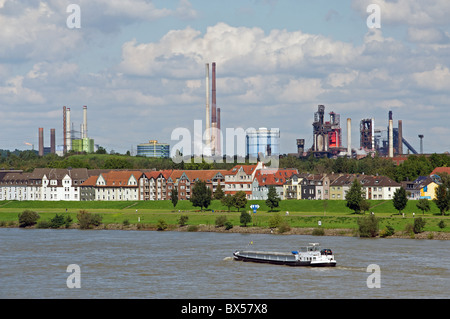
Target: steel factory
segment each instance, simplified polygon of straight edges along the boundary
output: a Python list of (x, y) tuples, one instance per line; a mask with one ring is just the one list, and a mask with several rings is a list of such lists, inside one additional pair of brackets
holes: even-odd
[[(414, 148), (403, 136), (403, 124), (402, 120), (398, 120), (398, 126), (394, 129), (393, 112), (389, 110), (386, 130), (379, 129), (375, 129), (374, 118), (361, 119), (360, 123), (359, 138), (360, 141), (359, 148), (352, 148), (351, 125), (352, 121), (351, 118), (347, 118), (347, 146), (345, 147), (342, 142), (342, 135), (340, 123), (340, 115), (334, 112), (330, 112), (328, 122), (325, 118), (325, 105), (318, 105), (318, 110), (314, 113), (313, 130), (313, 143), (310, 149), (305, 152), (305, 139), (297, 139), (297, 153), (292, 155), (299, 157), (303, 157), (312, 154), (317, 158), (326, 157), (330, 158), (340, 156), (359, 157), (377, 153), (379, 156), (390, 157), (399, 156), (410, 153), (415, 154), (419, 154)], [(425, 136), (420, 134), (420, 153), (423, 154), (423, 137)], [(404, 153), (403, 145), (407, 147), (408, 153)]]

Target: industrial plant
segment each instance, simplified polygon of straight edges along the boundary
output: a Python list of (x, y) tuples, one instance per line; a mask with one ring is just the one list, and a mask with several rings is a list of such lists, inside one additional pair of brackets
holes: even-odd
[[(297, 139), (297, 153), (292, 155), (299, 157), (307, 156), (311, 154), (318, 158), (327, 157), (329, 158), (341, 156), (357, 157), (377, 153), (379, 156), (390, 157), (405, 155), (403, 145), (405, 145), (409, 153), (419, 154), (414, 148), (403, 136), (403, 124), (402, 120), (398, 120), (398, 127), (394, 129), (393, 120), (393, 112), (389, 110), (388, 117), (388, 124), (386, 130), (379, 129), (375, 129), (374, 118), (361, 119), (360, 123), (359, 138), (360, 142), (359, 149), (352, 148), (351, 125), (352, 119), (347, 117), (347, 148), (342, 144), (342, 135), (340, 123), (340, 115), (334, 112), (330, 112), (328, 121), (325, 120), (325, 105), (318, 105), (318, 110), (314, 113), (313, 130), (313, 143), (310, 149), (305, 152), (305, 139)], [(419, 135), (420, 141), (420, 153), (423, 153), (423, 135)]]
[(95, 147), (93, 139), (88, 138), (87, 117), (87, 106), (83, 106), (83, 124), (80, 125), (80, 131), (76, 131), (71, 120), (71, 109), (65, 106), (63, 108), (63, 152), (64, 154), (70, 151), (80, 152), (93, 153)]

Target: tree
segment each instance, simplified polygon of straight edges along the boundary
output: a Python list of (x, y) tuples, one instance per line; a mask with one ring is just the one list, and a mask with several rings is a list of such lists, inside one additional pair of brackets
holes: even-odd
[(26, 210), (24, 211), (18, 215), (19, 219), (19, 227), (23, 227), (32, 226), (36, 224), (38, 219), (40, 218), (39, 214), (37, 212), (29, 210)]
[(250, 214), (244, 211), (242, 212), (241, 213), (240, 218), (240, 222), (245, 228), (249, 222), (250, 223), (252, 219)]
[(217, 200), (221, 200), (225, 195), (219, 181), (216, 191), (214, 193), (214, 199)]
[(232, 206), (234, 206), (235, 200), (234, 196), (227, 194), (229, 195), (224, 196), (221, 200), (222, 205), (226, 206), (228, 207), (228, 211), (230, 211)]
[(78, 214), (77, 213), (77, 218), (79, 223), (80, 229), (89, 229), (100, 225), (102, 220), (102, 216), (99, 214), (92, 214), (84, 210), (80, 210)]
[(177, 187), (174, 187), (171, 193), (171, 201), (173, 205), (173, 207), (176, 207), (178, 200), (178, 192)]
[(450, 207), (450, 196), (445, 185), (439, 185), (436, 189), (434, 201), (436, 205), (439, 209), (441, 213), (441, 215), (444, 215), (446, 211), (448, 211)]
[(359, 218), (357, 221), (359, 227), (359, 231), (360, 237), (375, 237), (378, 235), (379, 227), (379, 219), (373, 215), (371, 214), (368, 216)]
[(407, 195), (405, 190), (403, 187), (399, 187), (394, 193), (393, 200), (393, 204), (395, 208), (399, 211), (399, 214), (401, 214), (401, 211), (405, 209), (408, 201)]
[(207, 208), (210, 205), (211, 201), (211, 190), (208, 186), (207, 188), (206, 182), (198, 180), (197, 180), (194, 185), (191, 194), (190, 201), (192, 202), (193, 206), (199, 207), (203, 212), (203, 208)]
[(356, 213), (359, 213), (361, 208), (360, 207), (361, 203), (363, 199), (362, 195), (363, 195), (362, 189), (361, 185), (357, 179), (355, 179), (352, 184), (351, 188), (350, 189), (347, 193), (345, 197), (347, 201), (346, 206), (352, 210)]
[(247, 197), (245, 192), (243, 191), (238, 191), (234, 196), (234, 205), (238, 210), (239, 211), (240, 209), (245, 207), (247, 203)]
[(270, 212), (271, 210), (272, 212), (275, 207), (279, 207), (279, 201), (281, 200), (278, 195), (274, 186), (269, 186), (268, 197), (266, 201), (265, 200), (266, 205), (270, 208)]
[(423, 214), (423, 216), (425, 211), (430, 211), (430, 205), (428, 200), (424, 198), (420, 199), (416, 202), (416, 207), (420, 210), (422, 210)]
[(417, 234), (423, 232), (426, 221), (420, 217), (419, 217), (415, 219), (414, 222), (413, 230), (415, 234)]
[(364, 213), (370, 209), (370, 204), (367, 200), (363, 199), (360, 204), (360, 210)]

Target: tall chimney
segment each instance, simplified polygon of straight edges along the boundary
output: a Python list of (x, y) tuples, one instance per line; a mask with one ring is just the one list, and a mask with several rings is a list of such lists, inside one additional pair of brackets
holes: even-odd
[(44, 154), (44, 141), (43, 132), (43, 128), (39, 128), (39, 156), (43, 156)]
[(87, 138), (88, 137), (87, 132), (87, 106), (83, 106), (83, 132), (82, 136), (83, 138)]
[(347, 155), (351, 157), (352, 153), (351, 152), (351, 118), (347, 118)]
[(401, 155), (403, 154), (403, 144), (402, 139), (403, 141), (402, 134), (402, 120), (398, 120), (398, 154)]
[(212, 64), (212, 123), (216, 123), (217, 122), (216, 113), (216, 64), (214, 61)]
[(212, 64), (212, 109), (211, 124), (212, 128), (211, 139), (211, 151), (212, 155), (216, 155), (217, 151), (218, 134), (217, 133), (217, 125), (216, 104), (216, 64), (214, 61)]
[(219, 108), (217, 108), (217, 151), (218, 155), (222, 155), (221, 150), (221, 125), (220, 121), (221, 121), (220, 115), (221, 113), (221, 109)]
[(210, 88), (209, 83), (210, 85), (209, 70), (209, 63), (206, 63), (205, 66), (206, 80), (205, 78), (206, 86), (206, 146), (208, 147), (212, 147), (210, 146), (211, 142), (210, 131), (211, 125), (210, 104)]
[(63, 146), (63, 153), (65, 154), (67, 151), (67, 141), (66, 134), (67, 130), (66, 126), (67, 122), (66, 117), (66, 106), (63, 106)]
[(66, 108), (66, 130), (67, 148), (67, 152), (72, 150), (72, 145), (71, 128), (71, 123), (70, 112), (70, 108)]
[(391, 118), (389, 121), (389, 157), (393, 158), (392, 157), (394, 156), (393, 147), (393, 121)]
[(55, 154), (56, 150), (55, 143), (56, 145), (55, 140), (55, 129), (50, 129), (50, 152), (53, 154)]

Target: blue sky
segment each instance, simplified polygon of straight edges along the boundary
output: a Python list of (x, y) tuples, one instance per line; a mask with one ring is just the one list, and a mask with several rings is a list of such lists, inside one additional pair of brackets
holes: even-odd
[[(125, 152), (150, 139), (176, 144), (170, 137), (174, 129), (183, 127), (193, 130), (194, 120), (203, 120), (205, 100), (204, 64), (217, 62), (217, 101), (222, 110), (222, 127), (266, 127), (281, 128), (281, 153), (295, 152), (297, 138), (304, 138), (308, 148), (312, 142), (312, 120), (318, 104), (325, 104), (326, 112), (333, 111), (340, 114), (344, 145), (346, 133), (345, 118), (352, 118), (352, 146), (359, 147), (358, 122), (364, 118), (374, 118), (376, 127), (385, 131), (389, 109), (393, 111), (395, 124), (402, 119), (404, 137), (419, 150), (418, 134), (424, 134), (424, 151), (428, 153), (450, 151), (449, 105), (450, 97), (450, 4), (445, 0), (432, 2), (399, 0), (291, 1), (284, 0), (210, 1), (193, 0), (163, 1), (131, 0), (25, 1), (0, 0), (0, 149), (29, 149), (25, 142), (34, 144), (37, 150), (39, 127), (44, 127), (46, 147), (49, 143), (49, 128), (56, 128), (57, 145), (62, 145), (62, 106), (70, 106), (75, 130), (82, 123), (82, 105), (88, 105), (88, 134), (98, 144), (109, 150)], [(76, 2), (81, 8), (81, 29), (68, 29), (66, 6)], [(369, 29), (366, 23), (368, 5), (375, 3), (381, 7), (381, 29)]]

